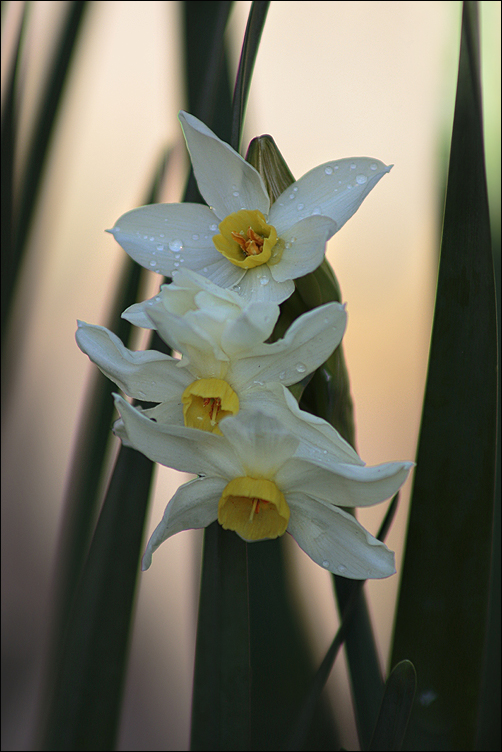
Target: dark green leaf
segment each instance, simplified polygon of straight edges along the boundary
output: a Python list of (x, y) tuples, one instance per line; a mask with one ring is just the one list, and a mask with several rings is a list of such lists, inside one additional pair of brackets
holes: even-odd
[(414, 666), (410, 661), (404, 660), (395, 666), (386, 682), (384, 694), (377, 722), (369, 748), (370, 752), (398, 752), (401, 748), (411, 711), (416, 688), (417, 679)]
[(251, 6), (237, 74), (232, 106), (232, 126), (230, 144), (235, 150), (239, 150), (242, 131), (242, 127), (251, 80), (257, 53), (269, 6), (269, 0), (254, 0)]
[(57, 675), (54, 693), (45, 726), (42, 748), (48, 750), (112, 750), (115, 744), (125, 673), (137, 573), (142, 545), (144, 523), (153, 467), (153, 462), (130, 448), (122, 447), (102, 509), (74, 602), (56, 670)]
[(41, 99), (42, 105), (33, 129), (33, 137), (29, 147), (25, 171), (21, 179), (22, 190), (19, 199), (19, 210), (13, 218), (12, 227), (12, 251), (10, 256), (8, 285), (2, 298), (2, 329), (5, 325), (16, 284), (17, 276), (20, 269), (26, 242), (37, 199), (50, 142), (71, 64), (79, 33), (81, 29), (88, 3), (81, 0), (76, 0), (69, 4), (65, 23), (55, 49), (54, 59), (46, 80), (45, 86)]
[(247, 544), (234, 533), (224, 530), (216, 521), (205, 532), (196, 652), (192, 713), (191, 750), (250, 750), (250, 681), (248, 581)]
[(479, 707), (482, 663), (486, 631), (494, 489), (496, 407), (497, 401), (497, 354), (494, 280), (485, 176), (479, 65), (477, 4), (464, 2), (459, 70), (435, 310), (426, 389), (406, 549), (397, 614), (392, 662), (410, 658), (417, 670), (418, 690), (404, 746), (405, 750), (474, 749)]

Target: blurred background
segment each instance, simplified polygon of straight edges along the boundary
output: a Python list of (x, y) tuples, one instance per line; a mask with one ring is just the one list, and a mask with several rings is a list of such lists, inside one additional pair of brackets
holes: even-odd
[[(176, 113), (185, 106), (180, 2), (135, 2), (90, 2), (59, 115), (9, 328), (4, 343), (2, 564), (3, 750), (33, 749), (63, 502), (78, 422), (91, 408), (85, 392), (93, 367), (75, 344), (76, 319), (105, 325), (125, 253), (105, 231), (123, 213), (141, 204), (165, 147), (174, 148), (162, 201), (180, 201), (189, 165)], [(243, 152), (253, 136), (271, 133), (296, 179), (317, 164), (342, 157), (372, 156), (394, 166), (347, 225), (329, 242), (327, 254), (340, 282), (350, 318), (344, 343), (356, 412), (358, 453), (369, 464), (415, 457), (427, 363), (458, 62), (461, 2), (311, 2), (271, 2), (256, 64), (244, 128)], [(149, 571), (141, 576), (119, 744), (121, 750), (189, 748), (190, 709), (202, 532), (179, 533), (160, 548)], [(15, 164), (21, 169), (46, 70), (67, 2), (31, 2), (20, 73), (24, 89)], [(480, 2), (487, 167), (494, 239), (500, 237), (500, 2)], [(330, 578), (289, 540), (290, 565), (297, 600), (318, 661), (327, 650), (338, 625)], [(397, 576), (366, 585), (383, 667), (387, 667), (411, 484), (408, 480), (387, 544), (396, 551)], [(340, 654), (327, 687), (345, 749), (358, 749), (344, 658)], [(24, 2), (2, 3), (2, 78), (9, 70)], [(184, 475), (159, 467), (148, 529), (150, 534)], [(250, 2), (233, 2), (227, 37), (235, 75)], [(359, 520), (375, 534), (387, 505), (360, 512)], [(150, 295), (161, 280), (152, 274)]]

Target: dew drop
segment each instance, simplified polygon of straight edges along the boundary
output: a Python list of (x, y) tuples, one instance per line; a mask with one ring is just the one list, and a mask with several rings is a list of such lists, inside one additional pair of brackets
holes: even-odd
[(149, 266), (152, 267), (152, 268), (157, 266), (157, 263), (155, 259), (149, 262)]
[(149, 306), (153, 306), (154, 305), (154, 301), (152, 300), (148, 300), (147, 303)]
[(304, 209), (304, 205), (303, 203), (299, 203), (297, 206), (297, 211), (300, 211)]
[(164, 250), (164, 246), (160, 244), (158, 245), (156, 246), (158, 247), (156, 247), (158, 251), (162, 251)]
[(298, 373), (304, 373), (307, 371), (307, 367), (306, 365), (302, 363), (299, 363), (296, 365), (296, 369)]
[(285, 245), (285, 249), (287, 249), (291, 248), (292, 243), (288, 241)]
[(356, 165), (355, 163), (351, 163), (350, 168), (352, 170), (356, 169)]
[(286, 372), (285, 371), (281, 371), (279, 374), (279, 378), (280, 380), (284, 380), (285, 376), (286, 376)]
[(255, 380), (253, 382), (255, 385), (262, 386), (264, 385), (264, 382), (263, 381)]
[(341, 564), (337, 566), (337, 568), (340, 573), (347, 571), (347, 567), (345, 565)]
[(297, 237), (295, 236), (293, 236), (290, 240), (291, 243), (293, 243), (297, 241)]
[(295, 194), (293, 193), (292, 192), (289, 196), (289, 199), (292, 200), (296, 198)]
[(149, 239), (152, 243), (155, 239), (153, 236), (149, 238)]
[(164, 238), (165, 236), (165, 234), (164, 233), (160, 233), (159, 236), (159, 237)]
[(192, 237), (193, 240), (197, 240), (199, 239), (199, 235), (197, 234), (193, 234)]
[(329, 566), (329, 562), (328, 560), (324, 560), (322, 561), (322, 565), (324, 568), (328, 568)]
[(179, 239), (175, 239), (169, 242), (169, 246), (170, 250), (175, 251), (181, 251), (183, 247), (183, 241)]
[(311, 215), (322, 215), (322, 209), (319, 205), (312, 210)]
[(352, 190), (353, 186), (350, 184), (347, 185), (347, 190)]
[(268, 284), (269, 282), (269, 278), (265, 276), (264, 276), (260, 278), (260, 284), (264, 286)]
[(155, 301), (158, 302), (162, 301), (161, 300), (161, 296), (159, 295), (158, 295), (155, 297)]
[(208, 268), (206, 267), (203, 268), (203, 273), (206, 274), (208, 273)]
[(376, 171), (377, 169), (377, 165), (376, 163), (372, 163), (370, 166), (370, 168), (372, 171)]
[(209, 228), (210, 231), (215, 232), (218, 230), (218, 225), (215, 223), (214, 223), (210, 225)]
[(361, 185), (365, 184), (367, 181), (367, 179), (365, 175), (361, 174), (356, 177), (356, 182)]
[(326, 166), (328, 167), (325, 167), (324, 171), (326, 175), (330, 175), (333, 174), (333, 168), (330, 166)]
[(178, 266), (179, 268), (179, 262), (177, 261), (176, 260), (173, 264), (173, 266), (177, 268)]
[(145, 234), (143, 237), (144, 240), (147, 240), (148, 238), (147, 234), (146, 236)]
[(235, 197), (238, 197), (239, 196), (239, 192), (237, 191), (233, 191), (232, 195)]

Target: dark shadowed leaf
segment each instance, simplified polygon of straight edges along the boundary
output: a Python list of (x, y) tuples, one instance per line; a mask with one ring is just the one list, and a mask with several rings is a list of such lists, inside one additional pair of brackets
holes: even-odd
[(486, 633), (494, 488), (496, 403), (497, 397), (497, 356), (494, 278), (485, 177), (479, 64), (477, 3), (467, 2), (463, 6), (460, 60), (432, 338), (405, 558), (396, 621), (392, 663), (409, 658), (416, 668), (419, 684), (403, 749), (437, 750), (444, 749), (473, 749), (479, 708), (482, 662)]

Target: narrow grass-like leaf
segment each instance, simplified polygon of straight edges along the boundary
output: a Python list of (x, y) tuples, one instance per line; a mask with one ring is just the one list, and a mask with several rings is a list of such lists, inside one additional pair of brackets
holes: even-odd
[(413, 703), (417, 680), (415, 668), (410, 661), (404, 660), (395, 666), (386, 682), (384, 694), (377, 722), (369, 748), (370, 752), (397, 752), (401, 750)]
[(152, 462), (134, 450), (122, 446), (103, 506), (75, 599), (57, 667), (57, 682), (42, 745), (44, 750), (114, 750), (124, 681), (136, 580), (142, 546), (143, 531), (152, 473)]
[[(305, 742), (314, 721), (314, 715), (324, 687), (332, 670), (339, 649), (352, 633), (354, 621), (361, 618), (360, 611), (360, 600), (365, 580), (355, 581), (350, 580), (350, 589), (346, 588), (343, 610), (340, 602), (341, 624), (326, 654), (313, 679), (307, 694), (304, 698), (291, 731), (287, 738), (287, 742), (283, 748), (291, 751), (304, 748)], [(398, 492), (392, 499), (377, 536), (378, 540), (384, 541), (396, 513), (400, 494)]]
[(192, 716), (191, 750), (250, 750), (250, 734), (249, 615), (247, 584), (247, 546), (236, 534), (224, 530), (217, 521), (207, 529), (205, 534), (197, 637)]
[(254, 0), (251, 6), (235, 84), (232, 109), (232, 126), (230, 144), (235, 150), (239, 151), (243, 122), (253, 70), (269, 6), (269, 0)]
[(10, 306), (11, 297), (17, 270), (16, 256), (14, 252), (13, 234), (14, 230), (13, 222), (14, 162), (17, 140), (17, 99), (19, 95), (19, 72), (21, 47), (26, 21), (27, 13), (25, 5), (23, 10), (8, 78), (5, 82), (1, 124), (1, 157), (0, 164), (1, 186), (1, 214), (2, 218), (1, 227), (1, 329), (3, 333)]
[(395, 630), (392, 663), (408, 658), (415, 665), (418, 677), (418, 689), (404, 745), (404, 749), (474, 749), (486, 631), (494, 491), (496, 407), (497, 403), (497, 350), (494, 280), (484, 163), (478, 41), (477, 3), (464, 2), (459, 69), (435, 309), (426, 388), (406, 548)]
[[(58, 687), (63, 681), (63, 672), (69, 670), (76, 674), (82, 673), (80, 659), (77, 664), (68, 668), (65, 663), (72, 659), (72, 653), (61, 653), (68, 632), (68, 641), (76, 640), (75, 623), (70, 620), (78, 583), (87, 558), (85, 577), (88, 584), (87, 588), (79, 591), (78, 598), (92, 598), (89, 571), (99, 571), (95, 562), (106, 560), (108, 550), (116, 546), (112, 535), (108, 541), (103, 534), (93, 546), (91, 555), (89, 549), (99, 507), (98, 490), (103, 477), (107, 446), (111, 437), (110, 430), (114, 409), (112, 395), (113, 385), (101, 372), (96, 372), (86, 400), (88, 406), (80, 427), (70, 471), (70, 481), (65, 500), (65, 514), (61, 535), (60, 548), (57, 559), (56, 586), (51, 643), (48, 650), (49, 659), (46, 680), (46, 696), (50, 709), (42, 708), (42, 716), (49, 712), (51, 721), (42, 721), (46, 728), (47, 737), (55, 733), (49, 724), (60, 725), (60, 716), (66, 712), (65, 705), (58, 705), (58, 688), (52, 695), (52, 686)], [(108, 326), (127, 344), (133, 327), (121, 317), (122, 311), (136, 301), (146, 272), (127, 257), (111, 310)], [(118, 631), (125, 631), (130, 618), (132, 603), (129, 590), (123, 589), (126, 600), (116, 614)], [(149, 203), (158, 195), (168, 162), (169, 151), (162, 159), (154, 177), (147, 198)], [(126, 468), (122, 461), (117, 461), (113, 477), (115, 487), (124, 483), (120, 475), (144, 464), (141, 455), (135, 452), (130, 458), (131, 468)], [(92, 611), (93, 603), (88, 604), (76, 603), (75, 608), (93, 613), (98, 623), (103, 617), (98, 608)], [(122, 689), (114, 682), (115, 673), (111, 673), (112, 684), (105, 689), (110, 698)], [(131, 525), (128, 536), (133, 536), (138, 524), (136, 517), (124, 522), (124, 526)], [(82, 678), (82, 693), (93, 696), (93, 687), (86, 687)], [(156, 347), (165, 350), (165, 344), (157, 340)], [(127, 489), (134, 499), (134, 483)], [(122, 642), (124, 650), (121, 659), (124, 665), (126, 643)], [(110, 631), (109, 638), (115, 642), (114, 632)], [(117, 715), (119, 709), (118, 700), (114, 707)], [(91, 644), (88, 659), (93, 659)], [(92, 678), (93, 674), (90, 667), (88, 676)], [(118, 722), (116, 716), (110, 723)], [(81, 686), (75, 683), (75, 691)], [(95, 583), (98, 590), (101, 583)], [(127, 561), (124, 576), (127, 572)]]
[(4, 327), (16, 287), (17, 276), (20, 268), (40, 186), (47, 154), (58, 111), (62, 98), (78, 36), (83, 24), (88, 3), (81, 0), (75, 0), (69, 4), (66, 21), (62, 29), (60, 38), (55, 48), (54, 58), (41, 99), (41, 107), (33, 129), (33, 137), (29, 147), (25, 170), (21, 180), (21, 189), (19, 199), (19, 209), (13, 218), (12, 231), (12, 248), (9, 285), (6, 290), (6, 298), (2, 302), (2, 312), (6, 312), (2, 319), (2, 331)]

